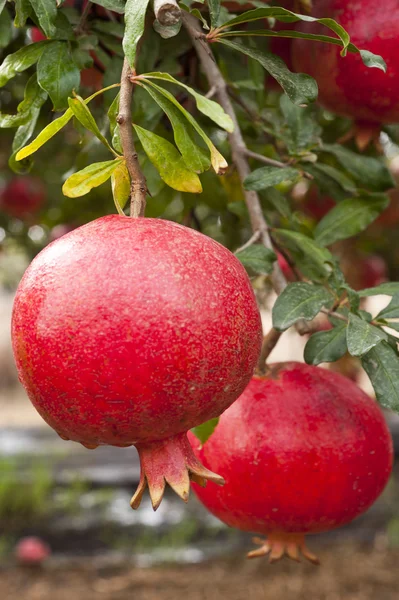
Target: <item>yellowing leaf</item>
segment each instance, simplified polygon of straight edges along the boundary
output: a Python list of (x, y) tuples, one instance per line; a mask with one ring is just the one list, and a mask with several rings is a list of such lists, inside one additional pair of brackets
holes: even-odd
[(130, 196), (130, 178), (127, 167), (125, 162), (121, 162), (114, 171), (111, 176), (111, 182), (114, 201), (117, 210), (119, 214), (123, 215), (123, 209), (128, 201)]
[(99, 186), (110, 178), (112, 174), (121, 163), (123, 159), (118, 159), (116, 160), (94, 163), (69, 177), (65, 182), (62, 189), (65, 196), (73, 198), (79, 197), (84, 195), (91, 191), (92, 188)]

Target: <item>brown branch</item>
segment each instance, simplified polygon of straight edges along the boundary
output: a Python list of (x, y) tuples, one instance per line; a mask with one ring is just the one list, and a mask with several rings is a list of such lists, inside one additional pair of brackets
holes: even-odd
[(166, 26), (170, 26), (177, 25), (181, 20), (181, 10), (177, 4), (176, 0), (154, 0), (154, 10), (155, 16), (161, 25)]
[(257, 366), (256, 371), (259, 374), (265, 374), (266, 370), (266, 361), (272, 351), (278, 342), (283, 332), (278, 331), (272, 327), (266, 336), (264, 336), (262, 347)]
[(121, 80), (119, 113), (116, 120), (119, 125), (121, 143), (127, 167), (131, 180), (131, 192), (130, 215), (134, 217), (144, 216), (145, 211), (147, 190), (146, 180), (140, 166), (134, 142), (132, 122), (132, 106), (133, 84), (131, 80), (132, 72), (127, 59), (125, 58), (122, 71)]

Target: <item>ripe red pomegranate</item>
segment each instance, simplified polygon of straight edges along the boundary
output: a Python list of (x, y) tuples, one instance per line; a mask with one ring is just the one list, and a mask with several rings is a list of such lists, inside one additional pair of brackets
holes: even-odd
[(21, 539), (15, 547), (15, 557), (20, 564), (32, 566), (39, 566), (48, 558), (51, 552), (50, 548), (40, 537), (30, 536)]
[(204, 485), (207, 479), (223, 484), (221, 477), (205, 469), (195, 458), (186, 436), (188, 429), (218, 415), (236, 400), (250, 380), (259, 354), (262, 336), (260, 318), (253, 292), (244, 268), (226, 248), (198, 232), (168, 221), (111, 215), (96, 220), (67, 234), (47, 246), (32, 262), (18, 288), (14, 305), (12, 324), (13, 347), (20, 378), (38, 412), (63, 438), (78, 441), (90, 449), (102, 444), (118, 446), (136, 445), (140, 456), (142, 471), (139, 487), (132, 500), (133, 509), (138, 507), (147, 484), (154, 508), (160, 505), (166, 482), (186, 501), (189, 496), (189, 477)]
[(313, 563), (318, 559), (306, 548), (304, 534), (327, 531), (349, 522), (368, 508), (384, 489), (391, 471), (393, 455), (391, 438), (382, 413), (377, 404), (352, 382), (341, 375), (316, 367), (293, 362), (271, 365), (266, 376), (253, 378), (241, 397), (222, 415), (216, 429), (202, 448), (194, 435), (190, 434), (190, 440), (198, 458), (209, 468), (218, 470), (226, 480), (226, 485), (220, 489), (213, 486), (203, 490), (194, 485), (195, 491), (201, 501), (212, 513), (229, 525), (243, 530), (265, 534), (267, 539), (258, 550), (250, 553), (249, 558), (269, 554), (271, 561), (279, 560), (285, 554), (298, 561), (299, 550)]
[(41, 180), (35, 177), (29, 176), (16, 176), (7, 183), (0, 193), (0, 210), (13, 217), (24, 219), (36, 213), (42, 206), (46, 198), (45, 186)]
[[(311, 15), (317, 17), (329, 17), (338, 21), (350, 34), (352, 42), (359, 47), (380, 55), (385, 59), (388, 68), (386, 74), (375, 68), (368, 68), (363, 65), (360, 55), (349, 54), (343, 59), (338, 46), (305, 40), (295, 39), (292, 46), (293, 63), (297, 71), (308, 73), (316, 79), (319, 87), (319, 99), (321, 104), (335, 113), (354, 118), (359, 121), (375, 123), (390, 123), (399, 121), (399, 57), (397, 49), (397, 43), (399, 36), (399, 5), (397, 0), (385, 0), (382, 11), (380, 5), (372, 0), (318, 0)], [(326, 28), (315, 23), (302, 23), (297, 29), (307, 33), (326, 33)]]

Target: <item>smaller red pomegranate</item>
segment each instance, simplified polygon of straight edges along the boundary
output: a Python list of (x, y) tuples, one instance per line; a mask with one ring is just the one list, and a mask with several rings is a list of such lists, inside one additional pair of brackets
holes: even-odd
[(223, 488), (209, 487), (203, 490), (194, 484), (195, 492), (203, 504), (215, 515), (229, 526), (266, 535), (268, 540), (261, 541), (261, 547), (249, 554), (249, 558), (270, 554), (271, 563), (287, 555), (290, 559), (299, 560), (299, 550), (311, 562), (318, 563), (317, 557), (309, 551), (305, 544), (305, 535), (330, 530), (350, 522), (370, 507), (384, 489), (391, 472), (393, 457), (392, 440), (381, 410), (377, 404), (350, 380), (338, 374), (320, 368), (293, 362), (271, 365), (266, 376), (254, 377), (242, 395), (222, 416), (214, 432), (203, 446), (194, 435), (190, 433), (190, 440), (198, 458), (209, 468), (217, 470), (227, 481)]
[[(362, 127), (371, 135), (375, 135), (367, 123), (394, 123), (399, 121), (399, 57), (397, 49), (399, 34), (399, 5), (397, 0), (385, 0), (382, 11), (381, 4), (372, 0), (317, 0), (312, 16), (333, 18), (347, 30), (353, 43), (361, 48), (382, 56), (387, 64), (387, 74), (376, 68), (369, 68), (364, 65), (359, 54), (348, 54), (344, 59), (340, 55), (340, 47), (333, 45), (301, 39), (294, 39), (292, 46), (293, 63), (297, 71), (307, 73), (316, 79), (319, 87), (319, 102), (332, 112), (352, 118), (363, 123)], [(315, 23), (303, 23), (296, 29), (305, 33), (327, 33), (322, 25)]]
[(24, 220), (36, 214), (45, 202), (46, 198), (46, 191), (44, 183), (38, 178), (30, 176), (16, 176), (6, 184), (0, 193), (0, 209), (10, 216)]
[(49, 545), (40, 538), (33, 536), (21, 538), (15, 548), (15, 556), (17, 560), (21, 565), (30, 566), (39, 566), (43, 564), (46, 559), (50, 556), (51, 552)]
[(262, 336), (260, 317), (252, 287), (243, 266), (231, 252), (215, 241), (189, 228), (165, 220), (109, 215), (78, 228), (49, 244), (32, 262), (19, 285), (14, 304), (12, 324), (13, 347), (20, 378), (33, 404), (44, 419), (62, 438), (79, 442), (90, 449), (99, 445), (136, 446), (141, 460), (141, 480), (131, 504), (136, 509), (148, 485), (154, 509), (159, 506), (167, 483), (187, 502), (191, 479), (204, 485), (207, 479), (222, 484), (224, 479), (203, 467), (195, 457), (186, 436), (189, 429), (219, 415), (242, 393), (252, 376), (259, 355)]

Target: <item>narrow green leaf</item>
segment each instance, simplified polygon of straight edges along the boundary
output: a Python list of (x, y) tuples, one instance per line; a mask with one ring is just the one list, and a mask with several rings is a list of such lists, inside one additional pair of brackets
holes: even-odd
[(37, 62), (48, 45), (53, 42), (43, 41), (25, 46), (24, 46), (14, 53), (7, 55), (0, 67), (0, 87), (3, 87), (7, 82), (18, 74), (24, 71)]
[(304, 351), (304, 359), (307, 364), (316, 365), (325, 362), (334, 362), (340, 359), (347, 352), (346, 331), (346, 325), (342, 324), (328, 331), (323, 331), (315, 333), (311, 336), (306, 345)]
[(292, 215), (290, 205), (286, 197), (276, 189), (272, 187), (267, 189), (263, 196), (270, 205), (284, 218), (291, 221)]
[(111, 136), (113, 136), (117, 125), (117, 120), (116, 120), (119, 113), (119, 111), (120, 93), (118, 91), (118, 93), (113, 101), (110, 106), (108, 112), (108, 116), (110, 124), (110, 130)]
[(216, 173), (220, 175), (224, 174), (228, 166), (227, 162), (194, 118), (189, 112), (184, 109), (171, 93), (148, 79), (146, 84), (150, 85), (157, 90), (169, 100), (178, 108), (204, 141), (210, 151), (211, 157), (211, 163)]
[(168, 73), (156, 72), (151, 72), (142, 76), (146, 78), (162, 80), (181, 86), (194, 97), (196, 104), (198, 110), (216, 123), (220, 127), (229, 132), (234, 131), (234, 125), (232, 120), (230, 117), (218, 103), (200, 94), (190, 87), (181, 82)]
[(235, 253), (236, 256), (245, 267), (250, 268), (257, 273), (268, 274), (272, 272), (277, 257), (273, 251), (259, 244), (255, 244)]
[(323, 307), (329, 308), (333, 304), (334, 299), (327, 289), (322, 286), (299, 282), (290, 284), (286, 287), (277, 299), (272, 310), (273, 325), (277, 330), (284, 331), (300, 319), (313, 320)]
[(330, 276), (332, 269), (332, 265), (334, 261), (333, 257), (329, 251), (321, 246), (313, 239), (301, 233), (284, 229), (278, 229), (273, 232), (274, 235), (293, 256), (296, 264), (304, 275), (314, 280), (325, 280)]
[(54, 110), (61, 110), (68, 106), (68, 97), (71, 96), (73, 91), (79, 88), (80, 80), (80, 72), (78, 68), (75, 64), (70, 53), (68, 43), (60, 41), (52, 41), (44, 50), (39, 60), (37, 68), (37, 75), (40, 86), (49, 94), (54, 106)]
[(337, 184), (346, 192), (353, 194), (357, 192), (357, 187), (355, 183), (344, 173), (340, 170), (332, 166), (319, 161), (318, 162), (310, 166), (310, 170), (308, 165), (304, 165), (304, 169), (309, 172), (313, 175), (315, 171), (321, 172), (328, 178), (333, 181)]
[(7, 0), (0, 0), (0, 14), (2, 14), (4, 8), (5, 8)]
[(95, 4), (101, 6), (106, 9), (117, 13), (122, 14), (125, 12), (125, 4), (126, 4), (125, 0), (90, 0)]
[(94, 188), (99, 186), (108, 180), (112, 174), (123, 161), (123, 159), (116, 159), (116, 160), (94, 163), (69, 177), (65, 182), (62, 189), (64, 195), (71, 198), (74, 198), (82, 196), (90, 192)]
[(144, 149), (147, 155), (158, 171), (161, 177), (166, 184), (178, 191), (194, 193), (198, 193), (202, 192), (202, 186), (197, 174), (187, 168), (182, 157), (174, 146), (169, 142), (163, 138), (137, 125), (134, 125), (135, 130)]
[(391, 346), (387, 342), (382, 341), (362, 357), (362, 365), (369, 377), (375, 391), (377, 399), (381, 405), (394, 411), (399, 413), (399, 357)]
[(349, 324), (347, 330), (347, 344), (349, 353), (353, 356), (362, 356), (383, 340), (387, 340), (388, 338), (387, 334), (383, 330), (373, 326), (353, 313), (349, 313)]
[(143, 86), (153, 98), (168, 117), (173, 128), (175, 143), (181, 153), (188, 168), (198, 173), (201, 173), (209, 168), (211, 163), (209, 158), (205, 151), (197, 145), (194, 139), (192, 126), (181, 112), (166, 98), (155, 89), (152, 86)]
[(28, 18), (29, 18), (32, 12), (32, 8), (29, 0), (15, 0), (15, 18), (14, 23), (15, 27), (20, 28), (24, 27)]
[(385, 209), (389, 203), (389, 198), (383, 194), (371, 194), (364, 196), (360, 196), (356, 198), (350, 198), (341, 202), (328, 212), (317, 225), (314, 233), (316, 241), (321, 245), (327, 246), (339, 240), (346, 239), (355, 235), (366, 229)]
[(221, 0), (208, 0), (208, 3), (211, 20), (211, 26), (216, 27), (218, 23), (220, 14), (221, 6)]
[(149, 0), (127, 0), (125, 7), (125, 33), (123, 39), (123, 50), (131, 68), (134, 68), (138, 43), (143, 35), (145, 26), (145, 17), (149, 2)]
[(114, 201), (116, 207), (119, 214), (124, 215), (123, 210), (130, 197), (130, 187), (131, 185), (130, 178), (127, 167), (125, 162), (121, 162), (113, 172), (111, 176), (111, 182)]
[(4, 114), (0, 113), (0, 128), (18, 127), (27, 123), (32, 118), (32, 113), (41, 108), (47, 98), (47, 93), (41, 89), (37, 82), (36, 73), (27, 82), (24, 94), (24, 100), (17, 106), (17, 114)]
[(291, 101), (286, 94), (282, 94), (280, 100), (280, 108), (284, 118), (284, 123), (288, 126), (283, 130), (282, 134), (287, 144), (288, 151), (292, 154), (296, 154), (311, 149), (316, 143), (318, 146), (319, 137), (321, 133), (321, 128), (314, 116), (312, 108), (305, 109), (298, 106)]
[(117, 155), (108, 142), (108, 140), (102, 135), (92, 114), (82, 98), (78, 95), (73, 98), (68, 98), (68, 103), (70, 108), (78, 120), (84, 127), (90, 131), (109, 149), (112, 154)]
[(399, 282), (387, 282), (375, 287), (369, 288), (364, 289), (359, 292), (359, 296), (364, 297), (379, 295), (383, 295), (394, 296), (399, 293)]
[(214, 431), (219, 421), (219, 417), (216, 417), (200, 425), (195, 427), (191, 430), (194, 434), (200, 441), (203, 444), (208, 440)]
[(267, 166), (256, 169), (244, 180), (244, 189), (256, 191), (269, 188), (285, 181), (292, 180), (297, 181), (300, 177), (300, 173), (297, 169), (290, 167), (282, 168), (271, 166)]
[(300, 73), (292, 73), (281, 58), (269, 52), (263, 51), (263, 52), (250, 48), (239, 42), (224, 39), (220, 39), (219, 42), (258, 61), (280, 85), (293, 103), (301, 106), (313, 102), (317, 99), (318, 91), (317, 84), (313, 78), (308, 75)]
[(8, 162), (10, 168), (17, 173), (25, 173), (29, 172), (33, 164), (33, 160), (29, 158), (25, 159), (21, 162), (16, 161), (16, 156), (18, 152), (27, 142), (32, 136), (36, 126), (41, 108), (37, 106), (31, 113), (30, 119), (26, 124), (19, 127), (15, 134), (12, 146), (12, 153)]
[(393, 296), (390, 302), (387, 307), (380, 311), (376, 318), (377, 319), (382, 318), (386, 320), (391, 319), (399, 319), (399, 292)]
[(30, 4), (31, 4), (39, 22), (40, 27), (42, 28), (47, 37), (51, 38), (55, 35), (56, 29), (55, 23), (57, 15), (57, 7), (56, 0), (30, 0)]
[(12, 22), (10, 14), (8, 10), (3, 10), (5, 11), (0, 12), (0, 49), (7, 47), (11, 41), (13, 31)]
[(347, 199), (349, 195), (352, 195), (356, 192), (357, 188), (354, 183), (350, 184), (350, 190), (346, 189), (348, 187), (345, 183), (345, 189), (342, 185), (344, 180), (341, 178), (345, 175), (340, 171), (332, 166), (317, 162), (313, 164), (307, 163), (301, 167), (314, 178), (314, 182), (319, 188), (323, 195), (332, 198), (337, 201), (341, 201)]

